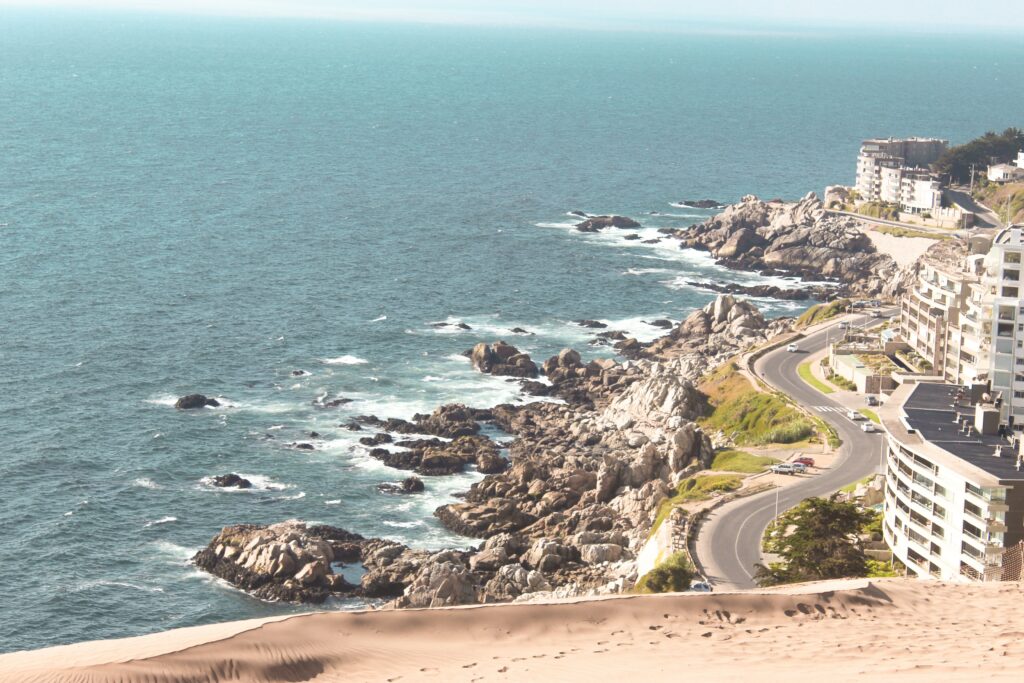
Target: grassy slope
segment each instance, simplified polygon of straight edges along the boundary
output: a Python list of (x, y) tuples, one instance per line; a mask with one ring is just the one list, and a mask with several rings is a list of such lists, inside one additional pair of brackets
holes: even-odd
[(778, 461), (773, 458), (753, 455), (743, 451), (728, 449), (718, 452), (715, 456), (710, 469), (716, 471), (736, 472), (752, 474), (761, 472)]
[(845, 312), (850, 303), (849, 300), (841, 299), (832, 302), (820, 304), (811, 307), (798, 317), (795, 327), (801, 329), (837, 316)]
[(702, 420), (702, 425), (712, 430), (724, 432), (737, 445), (761, 445), (775, 443), (787, 444), (802, 441), (815, 435), (815, 423), (794, 407), (775, 394), (757, 391), (743, 375), (739, 373), (736, 364), (730, 361), (723, 364), (703, 380), (697, 387), (708, 396), (713, 411)]
[(798, 365), (798, 373), (802, 380), (809, 385), (824, 394), (834, 393), (834, 389), (816, 378), (813, 374), (811, 368), (811, 360)]
[(1002, 185), (986, 184), (975, 190), (974, 197), (998, 214), (1001, 220), (1005, 219), (1009, 202), (1010, 223), (1024, 222), (1024, 181)]

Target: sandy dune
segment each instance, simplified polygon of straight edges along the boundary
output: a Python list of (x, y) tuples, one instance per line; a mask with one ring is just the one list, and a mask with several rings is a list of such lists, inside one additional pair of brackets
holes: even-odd
[(695, 681), (845, 681), (859, 678), (908, 681), (1021, 681), (1024, 671), (1024, 584), (955, 585), (897, 580), (817, 583), (771, 592), (632, 597), (538, 605), (513, 605), (399, 612), (321, 613), (275, 620), (244, 622), (179, 630), (144, 637), (75, 645), (0, 656), (0, 680), (6, 682), (39, 681), (150, 683), (241, 681), (644, 681), (649, 679)]

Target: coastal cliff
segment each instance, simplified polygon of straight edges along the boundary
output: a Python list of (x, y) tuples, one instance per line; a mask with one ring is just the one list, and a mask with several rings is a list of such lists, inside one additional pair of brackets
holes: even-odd
[[(366, 539), (343, 529), (292, 522), (266, 526), (245, 525), (226, 528), (193, 558), (198, 566), (265, 600), (319, 603), (332, 596), (387, 599), (393, 607), (419, 607), (516, 600), (522, 596), (616, 593), (631, 587), (637, 579), (634, 558), (648, 536), (657, 511), (683, 478), (709, 466), (714, 451), (710, 436), (695, 423), (707, 410), (706, 398), (694, 383), (725, 357), (788, 328), (789, 320), (768, 322), (753, 305), (722, 294), (650, 346), (640, 360), (599, 359), (585, 362), (577, 351), (568, 348), (540, 364), (548, 384), (521, 378), (525, 389), (557, 400), (479, 409), (450, 404), (409, 421), (363, 416), (354, 427), (379, 430), (362, 441), (368, 445), (387, 444), (398, 448), (370, 450), (388, 465), (439, 477), (475, 463), (480, 470), (492, 472), (454, 502), (437, 508), (435, 515), (448, 529), (483, 542), (467, 551), (413, 549), (386, 539)], [(479, 359), (517, 358), (515, 367), (535, 367), (531, 359), (506, 343), (478, 345), (471, 354), (478, 370), (503, 374), (508, 364)], [(497, 458), (495, 444), (477, 432), (488, 421), (515, 437), (508, 449), (510, 462)], [(339, 573), (343, 565), (357, 563), (366, 569), (358, 586), (347, 582)]]
[(708, 251), (724, 265), (739, 270), (798, 276), (805, 280), (834, 282), (838, 292), (844, 295), (874, 296), (895, 294), (899, 276), (899, 267), (892, 258), (877, 251), (870, 240), (859, 228), (860, 223), (852, 217), (830, 214), (821, 200), (812, 192), (796, 202), (764, 201), (750, 194), (709, 220), (684, 229), (668, 231), (686, 247)]

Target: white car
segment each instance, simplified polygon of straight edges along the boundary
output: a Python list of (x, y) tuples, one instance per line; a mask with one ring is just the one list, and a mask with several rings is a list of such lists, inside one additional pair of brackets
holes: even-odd
[(778, 463), (780, 464), (773, 465), (770, 469), (771, 472), (778, 474), (794, 474), (796, 471), (796, 466), (792, 463)]
[(847, 417), (853, 421), (858, 421), (866, 419), (860, 412), (852, 409), (847, 411)]
[(864, 432), (872, 433), (876, 431), (873, 423), (869, 421), (864, 423), (861, 427)]
[(792, 467), (794, 473), (799, 474), (806, 473), (807, 469), (806, 465), (802, 463), (797, 463), (795, 462), (790, 464)]
[(799, 351), (799, 347), (798, 345), (794, 343), (791, 343), (786, 346), (787, 352), (794, 353)]

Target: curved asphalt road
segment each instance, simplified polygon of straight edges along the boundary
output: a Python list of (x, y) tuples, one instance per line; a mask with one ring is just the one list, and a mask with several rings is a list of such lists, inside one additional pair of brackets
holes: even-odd
[[(772, 490), (726, 505), (711, 513), (703, 525), (697, 540), (697, 556), (709, 581), (722, 589), (748, 589), (757, 587), (753, 580), (754, 565), (761, 561), (760, 545), (764, 531), (775, 516), (777, 495), (779, 514), (809, 497), (828, 495), (877, 471), (880, 464), (882, 438), (880, 432), (866, 433), (861, 428), (862, 422), (854, 422), (846, 417), (845, 411), (819, 411), (814, 408), (823, 406), (842, 407), (827, 396), (807, 385), (797, 374), (797, 366), (807, 360), (808, 354), (824, 349), (828, 332), (824, 329), (795, 342), (801, 347), (798, 353), (788, 353), (784, 347), (766, 354), (755, 363), (755, 372), (772, 386), (791, 397), (812, 413), (835, 427), (843, 443), (831, 468), (815, 474), (799, 475), (802, 480), (799, 484)], [(854, 325), (861, 325), (873, 319), (864, 316), (849, 320)], [(837, 326), (829, 326), (833, 338), (839, 334)]]

